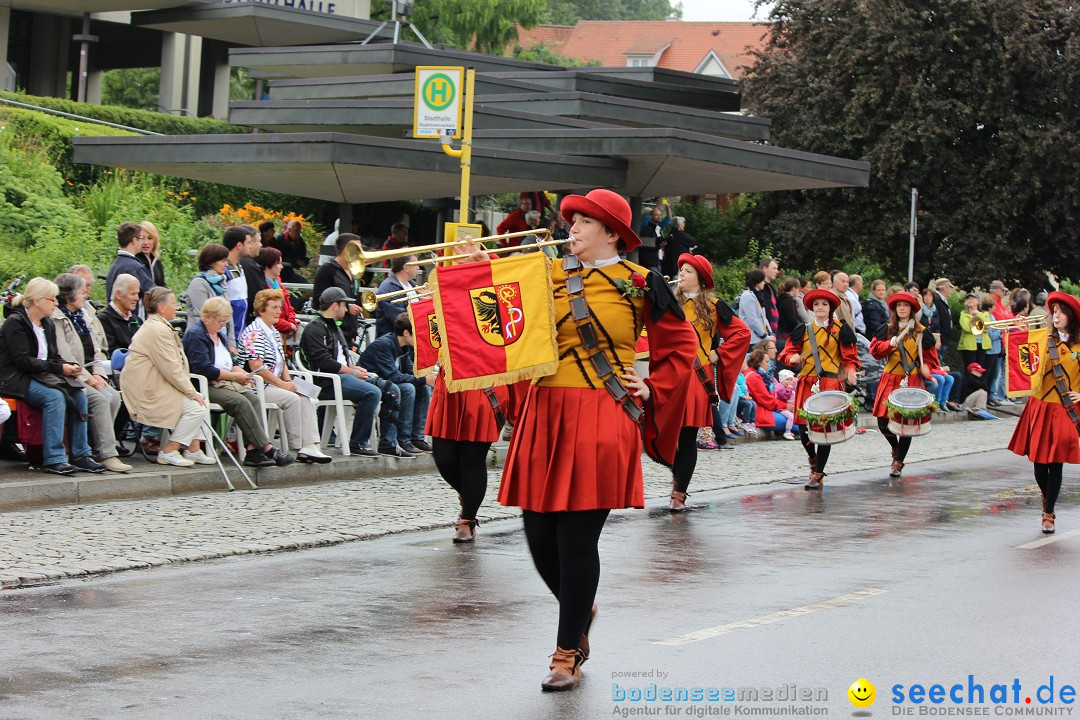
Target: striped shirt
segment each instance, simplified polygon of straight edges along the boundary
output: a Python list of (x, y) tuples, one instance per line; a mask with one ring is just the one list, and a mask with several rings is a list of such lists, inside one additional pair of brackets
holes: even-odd
[(240, 336), (238, 361), (242, 364), (247, 363), (251, 360), (262, 360), (266, 365), (265, 369), (271, 369), (274, 375), (281, 377), (285, 366), (285, 358), (281, 335), (277, 330), (269, 326), (260, 318), (256, 318)]

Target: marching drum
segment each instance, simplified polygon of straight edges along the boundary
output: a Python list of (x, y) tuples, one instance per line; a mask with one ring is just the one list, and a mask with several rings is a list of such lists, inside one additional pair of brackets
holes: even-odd
[(888, 427), (895, 435), (903, 437), (912, 437), (928, 434), (932, 430), (931, 421), (933, 413), (936, 407), (935, 396), (921, 388), (899, 388), (890, 393), (887, 399), (886, 406), (889, 411)]
[(816, 444), (828, 445), (841, 443), (851, 438), (856, 433), (854, 406), (852, 398), (848, 393), (834, 390), (827, 390), (813, 394), (805, 400), (802, 410), (807, 426), (807, 430), (810, 441)]

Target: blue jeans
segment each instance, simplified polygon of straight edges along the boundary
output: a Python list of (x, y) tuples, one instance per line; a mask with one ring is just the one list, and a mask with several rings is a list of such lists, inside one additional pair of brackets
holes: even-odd
[[(721, 427), (726, 428), (733, 427), (735, 422), (738, 406), (738, 400), (731, 402), (726, 402), (721, 399), (719, 408), (714, 415), (714, 419)], [(715, 418), (718, 414), (718, 419)]]
[(426, 384), (421, 386), (406, 382), (394, 385), (400, 396), (400, 406), (396, 426), (387, 433), (384, 432), (386, 444), (403, 446), (411, 443), (416, 440), (422, 440), (424, 436), (424, 430), (431, 394), (431, 390)]
[(743, 422), (754, 423), (756, 415), (756, 402), (747, 397), (741, 397), (738, 402), (738, 410), (737, 415)]
[[(350, 446), (367, 447), (373, 429), (375, 413), (381, 397), (381, 391), (375, 385), (350, 375), (340, 375), (343, 400), (354, 403), (355, 413), (350, 439)], [(333, 399), (333, 391), (332, 386), (323, 389), (320, 393), (320, 399)]]
[(1005, 399), (1005, 382), (1004, 363), (1003, 354), (988, 354), (987, 357), (988, 364), (987, 368), (989, 395), (988, 400), (1001, 401)]
[[(75, 458), (91, 456), (92, 452), (87, 439), (87, 421), (81, 420), (78, 414), (68, 412), (67, 400), (61, 390), (48, 387), (36, 380), (31, 379), (25, 400), (32, 406), (41, 408), (43, 415), (43, 458), (46, 465), (67, 462), (68, 458), (63, 444), (66, 419), (69, 424), (71, 457)], [(79, 413), (85, 415), (87, 411), (87, 400), (81, 389), (69, 389), (70, 394), (74, 401)]]
[(772, 411), (771, 413), (773, 420), (773, 426), (764, 426), (766, 427), (759, 426), (759, 429), (769, 430), (782, 433), (787, 431), (787, 420), (785, 416), (776, 411)]
[(956, 379), (951, 375), (933, 375), (930, 382), (934, 383), (932, 388), (928, 382), (927, 390), (935, 394), (936, 400), (940, 407), (944, 408), (946, 403), (949, 399), (950, 393)]

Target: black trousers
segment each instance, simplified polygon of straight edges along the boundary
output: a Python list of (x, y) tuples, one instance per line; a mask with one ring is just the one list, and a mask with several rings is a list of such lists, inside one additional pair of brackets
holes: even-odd
[(610, 510), (598, 510), (544, 513), (525, 510), (523, 514), (525, 534), (534, 563), (545, 584), (559, 601), (558, 647), (570, 650), (579, 648), (581, 638), (588, 624), (600, 576), (598, 540)]
[(1044, 498), (1044, 512), (1051, 513), (1055, 512), (1054, 508), (1062, 485), (1063, 463), (1034, 463), (1034, 474)]
[(693, 427), (683, 427), (680, 432), (674, 464), (675, 489), (680, 492), (687, 493), (688, 486), (696, 466), (697, 452), (697, 437), (698, 429)]
[(897, 437), (888, 427), (888, 418), (878, 418), (878, 426), (880, 431), (893, 449), (894, 457), (897, 461), (903, 462), (910, 447), (912, 439), (911, 437)]
[(816, 445), (810, 441), (807, 426), (804, 424), (798, 426), (800, 434), (800, 441), (807, 453), (810, 460), (814, 462), (814, 468), (815, 472), (823, 473), (831, 451), (831, 445)]
[(487, 484), (486, 462), (491, 443), (483, 442), (459, 441), (433, 437), (432, 442), (433, 459), (441, 476), (461, 497), (462, 519), (474, 520), (486, 494)]

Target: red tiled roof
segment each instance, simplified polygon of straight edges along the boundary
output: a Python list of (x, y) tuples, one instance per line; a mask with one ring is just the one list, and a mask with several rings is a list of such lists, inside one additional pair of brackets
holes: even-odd
[(606, 66), (626, 66), (626, 53), (654, 53), (670, 43), (658, 62), (657, 67), (694, 72), (712, 50), (736, 79), (743, 75), (742, 67), (753, 63), (749, 50), (764, 48), (767, 28), (764, 24), (745, 22), (620, 21), (581, 21), (575, 26), (542, 25), (529, 30), (519, 29), (519, 44), (527, 48), (535, 44), (542, 44), (561, 54), (583, 60), (599, 60)]

